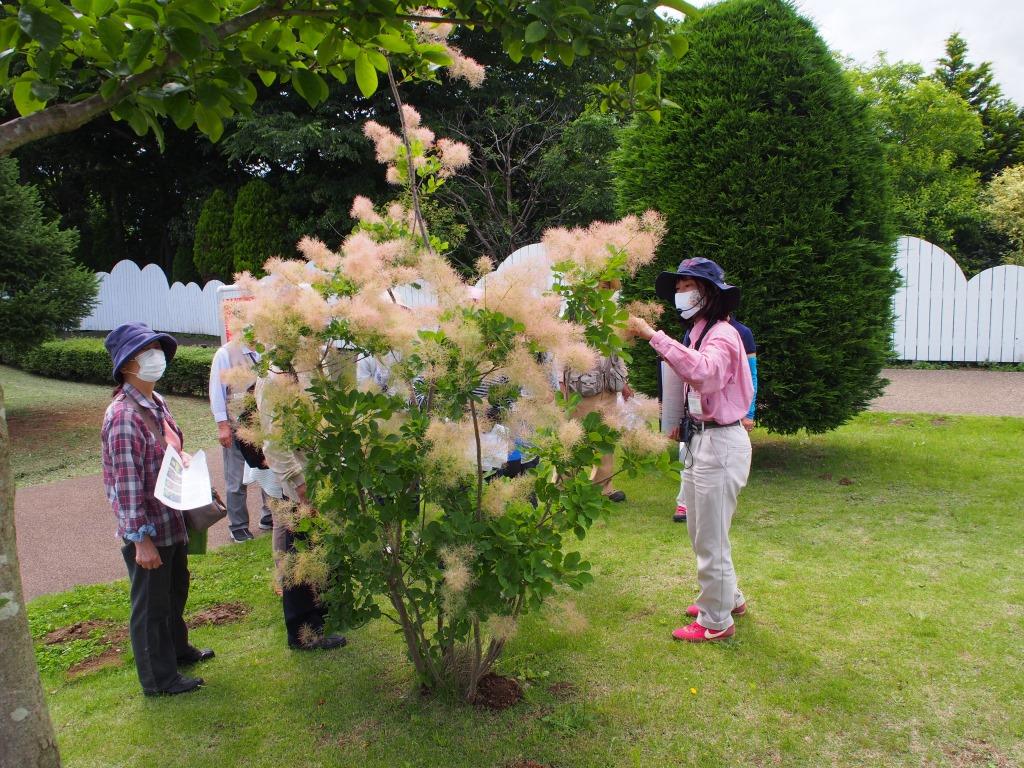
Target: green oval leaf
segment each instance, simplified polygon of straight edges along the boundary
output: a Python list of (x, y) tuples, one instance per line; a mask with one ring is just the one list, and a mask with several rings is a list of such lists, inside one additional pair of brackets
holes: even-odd
[(62, 39), (63, 31), (61, 24), (55, 19), (45, 13), (40, 9), (30, 5), (22, 5), (18, 12), (18, 23), (24, 33), (37, 42), (45, 49), (49, 50), (58, 46)]
[(532, 44), (542, 40), (548, 35), (548, 29), (542, 21), (536, 20), (528, 25), (525, 31), (525, 41)]
[(16, 83), (12, 91), (13, 100), (18, 113), (22, 116), (26, 116), (38, 111), (45, 107), (45, 103), (38, 100), (32, 95), (32, 89), (33, 81), (23, 80)]
[(208, 80), (204, 80), (199, 83), (197, 89), (197, 96), (198, 100), (203, 106), (211, 109), (215, 108), (222, 98), (221, 88), (215, 83)]
[(513, 39), (507, 44), (506, 49), (510, 59), (515, 63), (519, 63), (522, 59), (523, 53), (522, 49), (523, 47), (523, 42), (517, 39)]
[(47, 102), (55, 98), (59, 93), (59, 88), (55, 85), (38, 80), (31, 82), (31, 94), (37, 100), (43, 103)]
[(389, 68), (388, 61), (386, 57), (378, 51), (367, 49), (366, 54), (372, 64), (379, 72), (386, 73)]
[(673, 55), (677, 58), (682, 58), (688, 50), (689, 46), (689, 40), (685, 35), (679, 34), (669, 36), (668, 41)]
[(376, 92), (378, 85), (378, 79), (376, 69), (370, 61), (364, 50), (358, 56), (355, 61), (355, 69), (356, 81), (359, 88), (364, 97), (370, 97)]
[(224, 130), (223, 123), (220, 116), (213, 110), (199, 104), (195, 106), (195, 118), (197, 127), (214, 142), (217, 142), (222, 135)]
[(155, 8), (140, 2), (132, 2), (121, 6), (120, 11), (127, 16), (133, 16), (139, 18), (146, 18), (155, 23), (159, 21), (159, 13)]
[(187, 59), (196, 59), (202, 54), (202, 38), (200, 34), (191, 29), (183, 27), (179, 27), (170, 30), (166, 36), (172, 47), (175, 50)]
[(188, 5), (189, 11), (207, 23), (214, 24), (220, 20), (220, 9), (210, 0), (192, 0)]
[(139, 69), (152, 47), (153, 42), (155, 38), (155, 33), (151, 30), (142, 30), (134, 32), (126, 54), (126, 60), (129, 70), (134, 73)]
[(187, 94), (181, 91), (166, 99), (164, 103), (168, 114), (176, 126), (181, 130), (185, 130), (192, 126), (194, 122), (194, 108)]
[(390, 52), (403, 54), (410, 53), (412, 49), (408, 42), (400, 36), (395, 34), (382, 34), (377, 36), (377, 42), (382, 48)]
[(273, 84), (277, 76), (276, 72), (264, 70), (257, 70), (257, 74), (264, 85), (268, 87)]
[(316, 73), (306, 69), (298, 69), (293, 72), (292, 82), (295, 89), (311, 107), (315, 107), (326, 99), (329, 92), (325, 81)]
[(110, 18), (101, 18), (97, 24), (97, 34), (105, 50), (114, 58), (119, 57), (123, 51), (126, 32), (124, 25), (120, 22)]

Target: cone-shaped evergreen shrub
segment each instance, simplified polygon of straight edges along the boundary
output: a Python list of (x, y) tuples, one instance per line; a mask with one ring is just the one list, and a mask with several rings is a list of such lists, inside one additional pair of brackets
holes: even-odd
[[(623, 288), (626, 299), (652, 299), (655, 274), (664, 269), (674, 270), (683, 257), (705, 256), (722, 264), (729, 281), (742, 287), (743, 302), (736, 316), (751, 327), (759, 344), (758, 420), (771, 430), (789, 433), (803, 428), (816, 433), (834, 428), (862, 409), (881, 390), (878, 375), (890, 348), (892, 321), (891, 299), (897, 283), (892, 261), (894, 236), (887, 204), (887, 185), (881, 149), (863, 107), (813, 26), (783, 0), (729, 0), (708, 8), (693, 27), (689, 54), (663, 72), (663, 94), (682, 108), (664, 110), (660, 124), (641, 117), (626, 131), (616, 162), (618, 203), (625, 213), (657, 208), (667, 219), (668, 231), (655, 262)], [(646, 345), (639, 345), (631, 374), (635, 387), (650, 393), (656, 391), (656, 358)], [(678, 339), (683, 331), (675, 311), (665, 311), (660, 327)]]
[(179, 246), (175, 253), (172, 265), (172, 282), (179, 282), (185, 285), (192, 281), (202, 286), (202, 278), (199, 273), (194, 264), (193, 250), (187, 243)]
[(6, 354), (31, 347), (63, 330), (76, 327), (94, 306), (98, 285), (95, 273), (74, 262), (72, 254), (78, 243), (78, 232), (72, 229), (60, 229), (59, 222), (46, 216), (40, 195), (36, 186), (18, 184), (18, 165), (12, 158), (0, 158), (0, 347)]
[(248, 270), (254, 274), (263, 275), (262, 268), (268, 258), (275, 256), (291, 256), (294, 252), (294, 243), (288, 243), (287, 217), (277, 194), (271, 186), (258, 178), (243, 186), (239, 191), (235, 202), (231, 227), (231, 236), (234, 252), (234, 271)]
[(198, 272), (204, 280), (218, 279), (230, 283), (234, 269), (234, 252), (231, 237), (234, 202), (225, 191), (217, 189), (204, 202), (196, 225), (193, 246), (193, 262)]

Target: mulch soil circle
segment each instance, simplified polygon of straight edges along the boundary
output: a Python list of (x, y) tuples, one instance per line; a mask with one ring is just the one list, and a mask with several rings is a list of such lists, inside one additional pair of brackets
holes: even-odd
[(480, 679), (477, 688), (476, 698), (473, 703), (477, 706), (497, 711), (505, 710), (513, 706), (523, 698), (523, 690), (519, 683), (513, 678), (498, 675), (491, 673)]

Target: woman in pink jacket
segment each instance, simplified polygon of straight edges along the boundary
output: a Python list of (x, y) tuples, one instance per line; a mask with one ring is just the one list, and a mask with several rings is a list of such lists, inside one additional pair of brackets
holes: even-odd
[(687, 528), (696, 557), (700, 593), (695, 604), (685, 610), (695, 621), (672, 632), (675, 639), (696, 642), (719, 640), (735, 635), (734, 616), (744, 614), (747, 602), (738, 587), (728, 534), (740, 491), (746, 484), (750, 470), (751, 448), (748, 432), (741, 423), (754, 396), (751, 374), (740, 335), (726, 320), (739, 304), (740, 289), (725, 283), (723, 270), (715, 262), (701, 257), (683, 260), (676, 272), (662, 272), (656, 280), (656, 294), (673, 303), (685, 321), (693, 322), (689, 332), (690, 346), (684, 346), (639, 318), (630, 317), (629, 326), (632, 333), (647, 341), (684, 382), (685, 415), (680, 426), (680, 439), (687, 444), (683, 472), (688, 513)]

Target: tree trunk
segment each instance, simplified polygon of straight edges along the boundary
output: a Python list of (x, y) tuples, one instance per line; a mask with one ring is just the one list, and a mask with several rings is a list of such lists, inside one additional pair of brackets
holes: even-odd
[(36, 662), (25, 609), (15, 537), (14, 486), (10, 463), (10, 443), (6, 420), (3, 391), (0, 386), (0, 746), (0, 768), (52, 768), (61, 764), (55, 736), (45, 701)]

